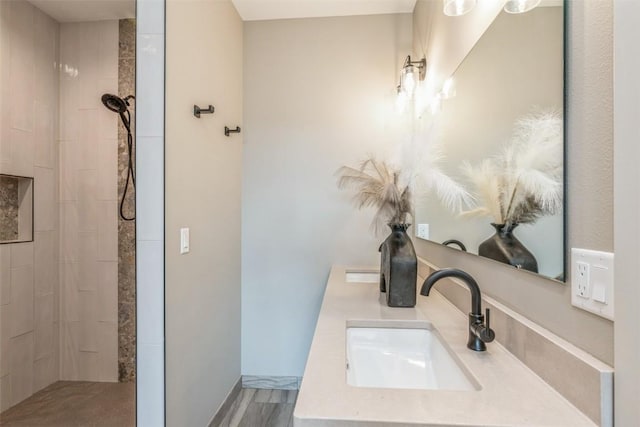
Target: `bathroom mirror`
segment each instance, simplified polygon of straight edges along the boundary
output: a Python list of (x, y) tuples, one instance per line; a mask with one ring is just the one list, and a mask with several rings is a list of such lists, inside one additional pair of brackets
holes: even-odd
[[(533, 222), (519, 224), (513, 234), (534, 258), (535, 268), (520, 259), (501, 261), (560, 281), (564, 280), (565, 251), (564, 208), (564, 128), (562, 119), (564, 106), (564, 8), (561, 1), (544, 3), (527, 13), (510, 14), (503, 11), (499, 14), (452, 76), (453, 87), (448, 98), (442, 100), (441, 109), (433, 117), (444, 158), (441, 164), (443, 171), (470, 190), (482, 201), (473, 176), (464, 170), (465, 163), (476, 169), (488, 159), (496, 159), (515, 139), (517, 125), (527, 118), (530, 133), (527, 144), (534, 149), (540, 128), (546, 126), (541, 117), (555, 118), (555, 153), (558, 202), (554, 213), (542, 215)], [(439, 243), (454, 240), (461, 242), (470, 254), (480, 254), (497, 261), (504, 254), (495, 254), (496, 248), (478, 247), (489, 238), (496, 239), (496, 232), (491, 223), (499, 222), (488, 216), (462, 216), (453, 214), (431, 196), (428, 203), (416, 203), (416, 224), (429, 224), (422, 231), (421, 237)], [(450, 250), (460, 250), (458, 244), (453, 243)], [(416, 235), (421, 234), (416, 226)]]

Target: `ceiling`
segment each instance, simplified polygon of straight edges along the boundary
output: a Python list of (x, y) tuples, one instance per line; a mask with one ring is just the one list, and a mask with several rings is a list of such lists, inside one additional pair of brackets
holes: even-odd
[(131, 18), (135, 18), (135, 0), (28, 0), (35, 6), (59, 22), (71, 22), (92, 21)]
[(337, 16), (364, 15), (399, 13), (412, 13), (417, 0), (231, 0), (244, 21), (280, 19)]

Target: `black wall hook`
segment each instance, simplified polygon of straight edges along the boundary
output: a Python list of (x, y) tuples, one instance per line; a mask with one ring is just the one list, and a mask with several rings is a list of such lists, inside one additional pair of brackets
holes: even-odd
[(230, 133), (239, 133), (241, 132), (241, 128), (238, 126), (237, 125), (235, 129), (230, 129), (229, 127), (225, 126), (224, 134), (228, 137), (230, 136)]
[(203, 114), (213, 114), (215, 110), (214, 106), (210, 105), (209, 105), (207, 109), (201, 109), (198, 105), (194, 105), (193, 113), (196, 118), (200, 118), (202, 113)]

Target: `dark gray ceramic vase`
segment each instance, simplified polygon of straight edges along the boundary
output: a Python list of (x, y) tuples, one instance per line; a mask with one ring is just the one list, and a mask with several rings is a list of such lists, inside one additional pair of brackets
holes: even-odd
[(480, 244), (478, 253), (481, 256), (495, 260), (522, 269), (538, 273), (538, 266), (534, 255), (514, 236), (513, 231), (518, 225), (517, 223), (513, 224), (497, 224), (491, 223), (497, 232), (494, 235)]
[(412, 242), (406, 232), (411, 224), (388, 224), (392, 231), (380, 247), (381, 257), (380, 291), (386, 294), (387, 305), (391, 307), (415, 307), (416, 301), (417, 259)]

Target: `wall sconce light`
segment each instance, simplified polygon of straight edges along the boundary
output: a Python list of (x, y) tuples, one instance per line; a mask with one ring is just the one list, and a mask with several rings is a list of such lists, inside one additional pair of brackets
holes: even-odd
[(541, 0), (508, 0), (504, 7), (504, 11), (508, 13), (515, 14), (524, 13), (530, 11), (536, 7), (540, 4)]
[(443, 11), (445, 15), (454, 17), (463, 15), (471, 11), (476, 5), (477, 0), (443, 0)]
[(398, 92), (404, 92), (408, 98), (411, 98), (418, 82), (424, 80), (426, 75), (426, 58), (423, 57), (420, 61), (412, 61), (410, 54), (406, 58), (401, 72), (400, 81), (398, 88)]

